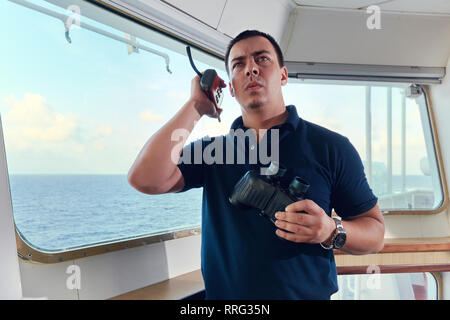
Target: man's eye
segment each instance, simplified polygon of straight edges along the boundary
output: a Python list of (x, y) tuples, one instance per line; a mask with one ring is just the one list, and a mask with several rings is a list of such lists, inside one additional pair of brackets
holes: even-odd
[(258, 60), (261, 61), (266, 61), (269, 59), (267, 57), (263, 56), (261, 57), (259, 57)]
[(237, 62), (239, 63), (237, 63), (233, 65), (233, 69), (236, 68), (236, 67), (241, 65), (241, 63)]

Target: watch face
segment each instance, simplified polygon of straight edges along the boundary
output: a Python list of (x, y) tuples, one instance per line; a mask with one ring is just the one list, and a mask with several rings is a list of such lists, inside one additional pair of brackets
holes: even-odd
[(346, 241), (346, 234), (344, 233), (338, 233), (336, 236), (334, 243), (334, 247), (335, 249), (339, 249), (343, 247)]

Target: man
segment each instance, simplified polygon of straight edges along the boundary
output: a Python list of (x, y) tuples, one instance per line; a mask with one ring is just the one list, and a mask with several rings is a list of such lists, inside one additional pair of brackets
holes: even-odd
[[(181, 129), (191, 132), (195, 124), (203, 115), (218, 117), (213, 105), (201, 90), (198, 76), (193, 79), (191, 85), (191, 98), (169, 122), (149, 139), (130, 170), (128, 178), (131, 185), (141, 192), (152, 194), (184, 191), (194, 187), (203, 187), (202, 228), (202, 269), (207, 299), (328, 299), (338, 289), (333, 247), (351, 254), (376, 253), (383, 248), (384, 223), (375, 197), (367, 183), (360, 158), (347, 138), (301, 119), (293, 106), (285, 106), (281, 88), (288, 82), (288, 75), (279, 46), (270, 35), (253, 30), (243, 32), (230, 42), (225, 58), (226, 68), (230, 78), (229, 91), (241, 106), (242, 116), (234, 121), (232, 129), (254, 129), (257, 141), (264, 141), (264, 133), (279, 129), (279, 161), (294, 175), (300, 176), (311, 184), (305, 200), (294, 202), (276, 215), (276, 224), (258, 215), (256, 209), (244, 210), (230, 204), (228, 199), (236, 183), (248, 170), (261, 168), (261, 163), (249, 163), (250, 143), (244, 144), (245, 164), (190, 164), (173, 162), (173, 154), (181, 155), (180, 141), (172, 141), (171, 135), (174, 130)], [(216, 139), (226, 139), (226, 137), (217, 137), (210, 141), (200, 141), (202, 150)], [(333, 208), (343, 221), (337, 221), (330, 216)], [(183, 152), (194, 149), (191, 143)], [(234, 144), (234, 152), (241, 150)]]

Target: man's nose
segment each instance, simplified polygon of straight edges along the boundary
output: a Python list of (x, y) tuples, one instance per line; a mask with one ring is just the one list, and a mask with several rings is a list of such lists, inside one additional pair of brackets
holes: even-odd
[(255, 76), (259, 74), (259, 70), (257, 66), (253, 63), (250, 63), (248, 66), (246, 74), (248, 76)]

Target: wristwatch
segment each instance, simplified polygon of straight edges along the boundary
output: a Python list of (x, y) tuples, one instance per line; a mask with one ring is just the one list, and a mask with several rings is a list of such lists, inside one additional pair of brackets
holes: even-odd
[(346, 232), (344, 228), (340, 219), (333, 217), (334, 222), (335, 220), (336, 228), (330, 240), (325, 241), (324, 243), (320, 243), (321, 246), (325, 249), (339, 249), (343, 247), (346, 241)]

